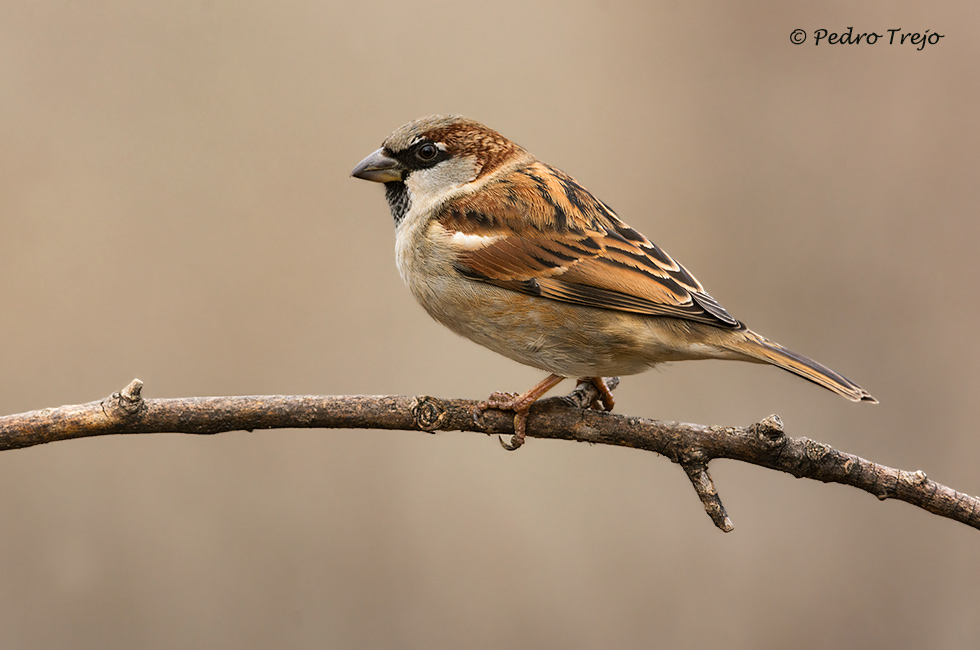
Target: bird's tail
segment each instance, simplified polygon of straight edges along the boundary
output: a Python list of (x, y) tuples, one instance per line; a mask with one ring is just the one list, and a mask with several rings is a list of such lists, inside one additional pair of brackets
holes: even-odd
[(877, 404), (876, 399), (860, 386), (833, 370), (813, 360), (792, 351), (749, 330), (745, 330), (743, 338), (730, 344), (731, 349), (747, 356), (748, 360), (771, 364), (802, 377), (855, 402), (863, 401)]

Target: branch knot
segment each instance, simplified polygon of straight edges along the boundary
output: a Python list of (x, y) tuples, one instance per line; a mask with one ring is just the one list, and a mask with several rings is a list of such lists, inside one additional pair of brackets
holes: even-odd
[(111, 419), (129, 420), (138, 416), (148, 408), (141, 394), (143, 382), (137, 378), (133, 380), (121, 391), (112, 393), (107, 399), (102, 401), (102, 408), (105, 415)]
[(833, 450), (827, 445), (803, 437), (804, 449), (807, 459), (814, 461), (820, 461), (829, 453)]
[(921, 469), (913, 472), (900, 470), (900, 479), (905, 482), (915, 487), (920, 487), (926, 484), (928, 480), (927, 475)]
[(448, 413), (446, 408), (438, 399), (428, 396), (416, 396), (411, 405), (411, 413), (416, 425), (420, 429), (432, 433), (439, 429), (444, 423), (447, 418)]
[(749, 430), (751, 433), (769, 444), (777, 444), (785, 441), (785, 436), (782, 421), (778, 415), (773, 414), (754, 424), (750, 425)]

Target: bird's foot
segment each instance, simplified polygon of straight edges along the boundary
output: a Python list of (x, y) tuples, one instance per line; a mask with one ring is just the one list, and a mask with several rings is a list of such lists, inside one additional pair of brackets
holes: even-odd
[(577, 386), (591, 383), (596, 389), (598, 394), (593, 400), (589, 407), (594, 410), (605, 411), (612, 411), (615, 405), (615, 400), (611, 391), (605, 381), (602, 377), (592, 377), (590, 378), (580, 378), (577, 382)]
[(474, 415), (477, 419), (485, 411), (491, 409), (510, 411), (514, 412), (514, 434), (508, 444), (503, 438), (498, 436), (501, 446), (508, 451), (516, 450), (524, 444), (526, 433), (526, 424), (531, 405), (545, 393), (565, 378), (557, 375), (550, 376), (523, 394), (495, 392), (490, 395), (487, 400), (479, 403), (474, 411)]
[(527, 393), (523, 394), (500, 392), (494, 392), (484, 401), (477, 405), (475, 414), (479, 416), (488, 409), (508, 411), (514, 412), (514, 433), (509, 444), (499, 435), (498, 440), (503, 448), (509, 451), (513, 451), (524, 445), (526, 434), (526, 421), (531, 404), (536, 400), (538, 396), (531, 396)]

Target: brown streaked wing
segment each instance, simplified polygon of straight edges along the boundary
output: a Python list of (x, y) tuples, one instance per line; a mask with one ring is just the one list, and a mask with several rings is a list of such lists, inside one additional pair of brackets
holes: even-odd
[(741, 324), (719, 305), (688, 271), (650, 241), (618, 219), (614, 212), (566, 174), (536, 161), (493, 181), (476, 194), (458, 199), (439, 218), (440, 225), (449, 231), (489, 237), (485, 246), (460, 250), (455, 266), (466, 276), (519, 292), (576, 304), (642, 314), (677, 317), (729, 328), (742, 328)]

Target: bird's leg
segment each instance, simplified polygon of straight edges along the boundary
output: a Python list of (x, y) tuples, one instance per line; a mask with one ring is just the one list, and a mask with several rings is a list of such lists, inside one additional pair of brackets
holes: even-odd
[(490, 395), (487, 400), (477, 405), (475, 414), (478, 415), (489, 409), (505, 410), (515, 412), (514, 425), (515, 433), (509, 444), (504, 442), (502, 438), (498, 436), (501, 444), (505, 449), (512, 451), (523, 445), (526, 431), (526, 422), (531, 405), (548, 391), (562, 381), (564, 377), (553, 374), (522, 394), (495, 392)]
[(602, 411), (612, 411), (615, 405), (615, 400), (611, 391), (606, 384), (602, 377), (592, 377), (588, 378), (580, 378), (577, 382), (577, 386), (583, 384), (590, 383), (595, 387), (599, 394), (597, 398), (590, 404), (589, 408)]

